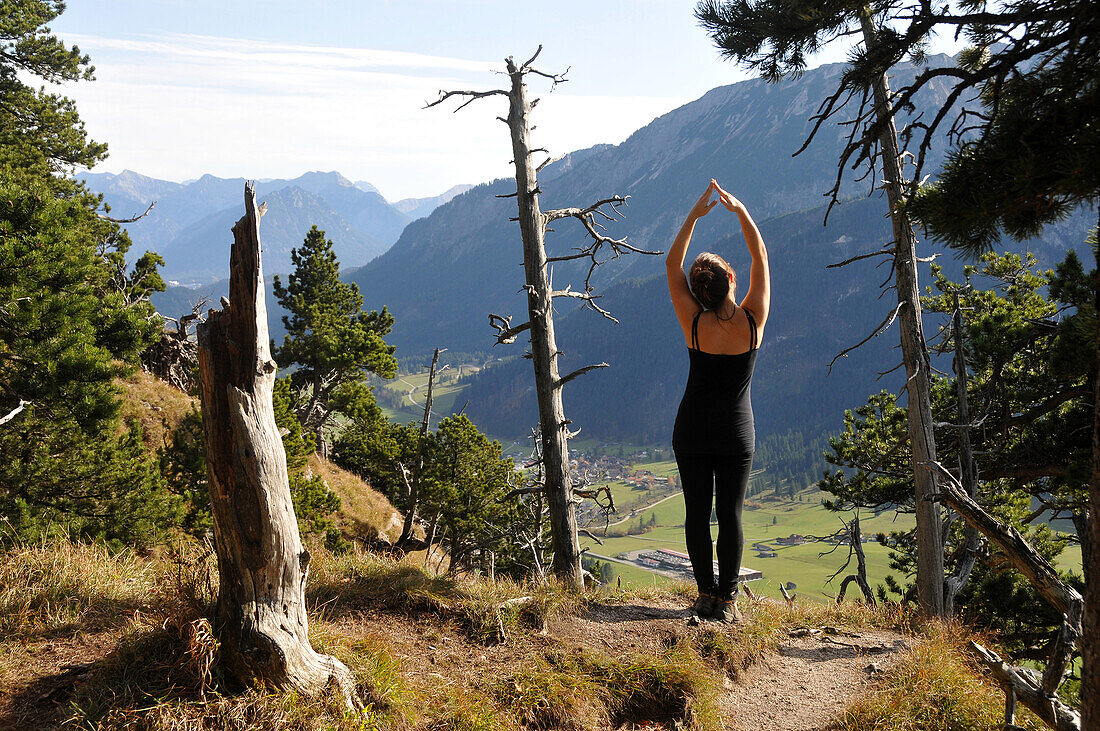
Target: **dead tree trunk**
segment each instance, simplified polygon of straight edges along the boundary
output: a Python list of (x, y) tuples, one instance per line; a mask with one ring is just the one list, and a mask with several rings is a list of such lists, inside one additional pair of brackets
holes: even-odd
[[(617, 196), (599, 201), (587, 208), (571, 208), (541, 211), (537, 175), (550, 159), (536, 166), (533, 156), (545, 150), (531, 146), (529, 116), (538, 99), (529, 100), (524, 76), (532, 74), (550, 79), (555, 85), (565, 81), (564, 75), (544, 73), (531, 66), (541, 51), (541, 46), (529, 60), (518, 66), (511, 56), (505, 60), (510, 89), (442, 92), (439, 99), (427, 106), (437, 105), (452, 96), (469, 97), (458, 109), (477, 99), (501, 94), (509, 99), (508, 118), (499, 118), (509, 126), (517, 186), (516, 193), (501, 197), (516, 197), (523, 249), (529, 321), (512, 327), (510, 318), (490, 314), (490, 323), (498, 330), (497, 343), (512, 343), (518, 334), (530, 330), (530, 355), (534, 369), (542, 446), (541, 460), (545, 479), (542, 489), (547, 497), (552, 533), (552, 571), (565, 586), (578, 590), (584, 589), (575, 507), (577, 496), (568, 458), (568, 439), (577, 432), (569, 432), (570, 421), (565, 417), (561, 391), (566, 383), (591, 370), (608, 366), (604, 363), (586, 366), (561, 377), (553, 316), (553, 299), (563, 297), (578, 299), (610, 319), (615, 320), (597, 305), (590, 283), (593, 270), (601, 263), (596, 256), (603, 246), (611, 251), (611, 259), (627, 252), (655, 254), (628, 245), (624, 239), (613, 239), (599, 232), (593, 216), (614, 220), (602, 207), (609, 206), (614, 213), (626, 200)], [(592, 242), (586, 249), (568, 255), (547, 257), (545, 236), (549, 223), (568, 216), (580, 220)], [(553, 290), (550, 263), (575, 259), (588, 259), (591, 264), (584, 291)]]
[(525, 69), (519, 68), (509, 57), (507, 69), (511, 82), (508, 120), (516, 173), (518, 214), (524, 251), (524, 265), (527, 288), (531, 349), (543, 444), (542, 455), (551, 524), (553, 550), (552, 571), (567, 586), (583, 590), (583, 578), (568, 454), (568, 433), (559, 381), (558, 356), (552, 309), (552, 298), (545, 246), (546, 219), (540, 210), (538, 198), (539, 192), (530, 136), (529, 117), (531, 110), (524, 81)]
[(419, 433), (411, 478), (408, 487), (408, 502), (402, 532), (396, 545), (404, 547), (410, 539), (413, 531), (419, 497), (419, 490), (421, 477), (423, 470), (423, 450), (431, 416), (434, 383), (438, 361), (441, 350), (437, 347), (434, 352), (428, 378), (423, 419)]
[[(968, 376), (965, 355), (962, 315), (958, 292), (956, 292), (953, 319), (955, 353), (954, 362), (958, 408), (958, 428), (960, 472), (962, 485), (971, 499), (976, 499), (978, 476), (970, 439), (970, 415), (968, 403)], [(964, 534), (964, 542), (953, 574), (945, 580), (944, 595), (945, 615), (952, 616), (956, 594), (966, 585), (975, 564), (980, 543), (980, 534), (977, 528), (968, 521)]]
[(1076, 590), (1062, 581), (1053, 567), (1012, 527), (997, 520), (966, 494), (955, 478), (937, 462), (928, 465), (941, 476), (942, 498), (969, 523), (983, 533), (987, 539), (999, 547), (1012, 565), (1026, 577), (1043, 597), (1063, 615), (1063, 624), (1055, 640), (1046, 670), (1041, 676), (1031, 669), (1009, 667), (995, 654), (975, 643), (971, 643), (1005, 687), (1007, 693), (1011, 693), (1054, 729), (1081, 729), (1078, 713), (1059, 701), (1056, 693), (1069, 667), (1074, 646), (1078, 644), (1082, 630), (1083, 599)]
[[(1093, 396), (1094, 405), (1091, 459), (1091, 474), (1089, 488), (1087, 529), (1082, 535), (1083, 570), (1085, 581), (1085, 604), (1083, 624), (1084, 638), (1082, 645), (1083, 669), (1081, 691), (1082, 713), (1087, 729), (1100, 729), (1100, 318), (1096, 319), (1096, 358), (1098, 367)], [(1096, 265), (1094, 285), (1096, 313), (1100, 313), (1100, 249), (1094, 249)], [(1095, 236), (1100, 237), (1100, 222)]]
[(209, 485), (220, 580), (216, 619), (223, 665), (239, 682), (313, 693), (335, 683), (352, 707), (361, 708), (349, 670), (336, 658), (316, 653), (310, 645), (304, 591), (311, 554), (302, 547), (290, 494), (285, 454), (271, 404), (276, 367), (270, 353), (258, 226), (265, 209), (256, 205), (254, 187), (245, 185), (245, 216), (233, 226), (234, 241), (230, 256), (230, 300), (221, 311), (211, 311), (206, 322), (198, 327), (198, 355), (202, 386), (201, 398)]
[[(942, 616), (944, 612), (944, 556), (940, 510), (935, 498), (937, 491), (936, 479), (932, 472), (922, 466), (937, 461), (931, 407), (929, 358), (923, 331), (917, 273), (916, 240), (911, 222), (904, 208), (904, 184), (895, 122), (889, 111), (890, 90), (885, 72), (874, 79), (872, 86), (880, 133), (879, 138), (883, 180), (889, 202), (894, 238), (894, 269), (901, 337), (901, 345), (907, 380), (907, 424), (911, 445), (915, 487), (918, 603), (925, 616)], [(861, 14), (862, 29), (867, 50), (875, 49), (877, 33), (868, 7)]]
[(1078, 712), (1055, 696), (1046, 694), (1042, 689), (1034, 671), (1028, 668), (1014, 667), (1005, 662), (995, 653), (972, 641), (970, 646), (982, 659), (995, 677), (1005, 689), (1007, 698), (1012, 700), (1006, 700), (1006, 725), (1009, 721), (1007, 717), (1014, 714), (1010, 708), (1014, 708), (1015, 701), (1021, 702), (1036, 714), (1049, 727), (1058, 731), (1081, 731), (1082, 727)]
[(851, 574), (845, 577), (841, 584), (836, 601), (839, 605), (843, 601), (848, 585), (853, 581), (857, 584), (869, 606), (876, 607), (876, 601), (867, 579), (866, 562), (865, 556), (862, 546), (862, 534), (857, 513), (847, 527), (849, 545), (857, 560), (857, 569), (855, 574)]

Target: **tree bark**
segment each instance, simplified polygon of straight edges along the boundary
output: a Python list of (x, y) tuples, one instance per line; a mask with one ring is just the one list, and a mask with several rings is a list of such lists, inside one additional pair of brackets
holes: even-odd
[[(1083, 724), (1086, 729), (1100, 729), (1100, 315), (1097, 320), (1096, 349), (1097, 379), (1094, 383), (1094, 413), (1092, 437), (1091, 473), (1089, 489), (1087, 531), (1082, 538), (1083, 570), (1085, 585), (1085, 597), (1083, 619), (1083, 639), (1082, 644), (1083, 667), (1081, 691)], [(1100, 314), (1100, 248), (1095, 248), (1096, 268), (1094, 273), (1095, 311)], [(1099, 221), (1095, 236), (1100, 237)]]
[(402, 532), (396, 544), (401, 547), (406, 544), (412, 536), (419, 497), (419, 488), (421, 476), (423, 469), (423, 449), (428, 430), (432, 407), (434, 382), (439, 357), (441, 350), (437, 347), (434, 352), (428, 378), (423, 420), (419, 431), (412, 478), (409, 484), (409, 497)]
[[(1024, 704), (1051, 728), (1060, 731), (1079, 731), (1083, 728), (1081, 719), (1076, 710), (1059, 700), (1056, 696), (1048, 695), (1041, 688), (1034, 671), (1027, 668), (1019, 668), (1010, 666), (995, 653), (973, 641), (969, 644), (980, 656), (992, 673), (1005, 688), (1007, 697)], [(1008, 715), (1007, 708), (1010, 703), (1006, 699), (1006, 718)]]
[[(962, 317), (959, 297), (956, 291), (953, 323), (955, 346), (954, 365), (956, 376), (959, 428), (959, 460), (962, 485), (971, 499), (976, 499), (978, 478), (970, 437), (970, 414), (968, 404), (968, 374), (966, 366)], [(957, 594), (966, 584), (975, 564), (980, 543), (980, 533), (974, 525), (967, 521), (962, 551), (952, 575), (946, 580), (944, 590), (944, 614), (951, 617), (954, 612), (954, 601)]]
[[(916, 263), (916, 241), (911, 222), (903, 207), (904, 195), (902, 170), (895, 123), (888, 111), (890, 92), (888, 81), (884, 72), (872, 83), (876, 112), (881, 129), (880, 139), (882, 170), (893, 225), (895, 286), (900, 307), (899, 318), (901, 345), (907, 380), (907, 426), (911, 445), (915, 487), (918, 604), (925, 616), (944, 616), (944, 554), (940, 510), (935, 499), (937, 488), (935, 475), (924, 466), (937, 461), (931, 407), (929, 359), (923, 330)], [(874, 27), (869, 8), (865, 6), (861, 15), (864, 42), (869, 50), (875, 49), (877, 31)]]
[(558, 356), (552, 312), (552, 292), (548, 274), (545, 241), (546, 218), (539, 207), (537, 175), (530, 139), (529, 117), (531, 109), (524, 81), (525, 71), (509, 57), (506, 68), (510, 78), (508, 126), (510, 130), (516, 175), (518, 214), (523, 246), (531, 336), (530, 341), (539, 410), (545, 485), (551, 523), (553, 557), (552, 571), (566, 587), (582, 591), (584, 586), (568, 452), (568, 436), (559, 377)]
[(209, 485), (220, 580), (216, 619), (223, 666), (240, 682), (311, 693), (335, 683), (351, 707), (362, 708), (350, 671), (337, 658), (317, 653), (310, 647), (304, 590), (311, 556), (302, 546), (290, 494), (285, 453), (275, 421), (272, 400), (276, 366), (270, 354), (258, 225), (265, 209), (256, 205), (253, 184), (245, 185), (245, 215), (233, 227), (234, 242), (230, 253), (230, 299), (224, 310), (213, 311), (198, 329), (201, 396)]

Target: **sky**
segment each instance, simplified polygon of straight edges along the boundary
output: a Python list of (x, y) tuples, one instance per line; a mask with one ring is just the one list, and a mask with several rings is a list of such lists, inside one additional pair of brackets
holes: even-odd
[[(568, 70), (568, 81), (550, 92), (550, 83), (533, 77), (528, 86), (542, 100), (535, 112), (534, 142), (555, 156), (600, 143), (617, 143), (658, 116), (699, 97), (712, 88), (750, 78), (750, 73), (721, 58), (693, 16), (694, 2), (681, 0), (559, 0), (552, 2), (484, 0), (69, 0), (67, 11), (50, 25), (58, 36), (91, 56), (97, 80), (64, 85), (62, 92), (75, 100), (91, 138), (109, 144), (109, 157), (95, 172), (132, 170), (157, 178), (183, 182), (210, 173), (220, 177), (291, 178), (312, 170), (337, 170), (353, 181), (370, 181), (388, 200), (436, 195), (456, 184), (481, 182), (511, 174), (509, 133), (495, 117), (507, 113), (505, 97), (489, 97), (452, 114), (455, 103), (424, 109), (444, 89), (503, 89), (505, 56), (526, 60), (541, 43), (543, 50), (535, 67), (552, 73)], [(847, 49), (837, 45), (813, 64), (843, 60)]]

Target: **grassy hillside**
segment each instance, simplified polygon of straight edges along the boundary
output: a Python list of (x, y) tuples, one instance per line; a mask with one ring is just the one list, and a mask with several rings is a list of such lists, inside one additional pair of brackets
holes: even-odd
[[(336, 523), (345, 537), (369, 543), (381, 537), (392, 541), (400, 531), (402, 517), (385, 497), (360, 478), (340, 468), (318, 455), (313, 455), (307, 469), (323, 478), (328, 487), (340, 497), (342, 507), (336, 517)], [(198, 400), (181, 392), (147, 373), (139, 370), (117, 383), (123, 392), (122, 413), (125, 418), (138, 420), (144, 429), (146, 446), (153, 452), (163, 449), (169, 444), (172, 433), (191, 410), (199, 408)]]
[[(686, 621), (690, 590), (680, 582), (659, 588), (567, 594), (555, 588), (425, 574), (416, 562), (359, 553), (333, 556), (320, 547), (314, 554), (307, 593), (312, 644), (349, 665), (368, 710), (362, 715), (349, 713), (336, 697), (228, 689), (218, 666), (218, 644), (209, 624), (217, 582), (212, 558), (194, 546), (142, 556), (81, 544), (54, 543), (6, 548), (0, 554), (0, 728), (165, 730), (319, 729), (391, 731), (567, 729), (601, 731), (621, 728), (748, 729), (768, 727), (768, 714), (782, 703), (802, 709), (819, 729), (973, 729), (998, 727), (1004, 698), (985, 678), (964, 644), (973, 635), (961, 626), (916, 625), (903, 613), (802, 602), (792, 606), (763, 600), (746, 606), (746, 623), (736, 627)], [(884, 672), (868, 675), (866, 650)], [(1027, 730), (1040, 727), (1025, 713), (1016, 722)], [(796, 639), (807, 628), (819, 628), (819, 637)], [(782, 669), (805, 654), (793, 674)]]

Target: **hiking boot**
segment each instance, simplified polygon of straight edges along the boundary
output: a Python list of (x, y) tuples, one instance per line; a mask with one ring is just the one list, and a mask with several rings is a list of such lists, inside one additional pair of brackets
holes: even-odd
[(713, 611), (717, 598), (714, 596), (701, 592), (691, 608), (692, 612), (700, 617), (710, 617)]
[(726, 599), (716, 598), (713, 607), (712, 611), (709, 616), (714, 619), (725, 623), (736, 624), (742, 622), (743, 617), (736, 604), (736, 596)]

